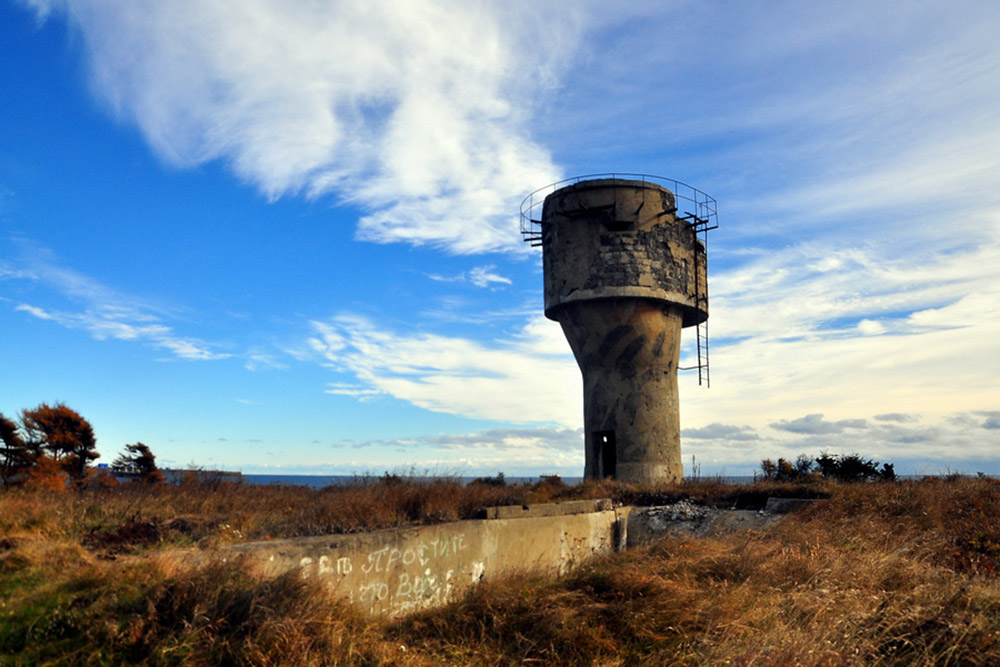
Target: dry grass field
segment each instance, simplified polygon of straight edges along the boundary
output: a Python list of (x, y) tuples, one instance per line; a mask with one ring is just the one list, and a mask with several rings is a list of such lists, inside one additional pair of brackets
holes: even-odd
[[(638, 488), (607, 483), (565, 487), (556, 481), (529, 486), (462, 485), (456, 482), (375, 477), (344, 487), (321, 489), (191, 484), (65, 492), (0, 490), (0, 664), (464, 664), (699, 665), (1000, 664), (1000, 482), (984, 478), (933, 479), (890, 483), (727, 486), (709, 482), (662, 488)], [(263, 579), (245, 563), (232, 562), (193, 569), (172, 565), (169, 558), (144, 559), (143, 554), (241, 541), (360, 530), (473, 517), (482, 506), (601, 496), (648, 504), (686, 497), (717, 506), (749, 505), (769, 495), (829, 497), (765, 530), (708, 539), (668, 538), (658, 544), (592, 562), (563, 579), (521, 578), (488, 582), (451, 606), (397, 622), (366, 619), (297, 576)]]

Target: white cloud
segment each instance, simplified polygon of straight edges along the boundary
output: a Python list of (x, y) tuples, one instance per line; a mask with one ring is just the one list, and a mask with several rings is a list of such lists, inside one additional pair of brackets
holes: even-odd
[(243, 467), (244, 471), (278, 472), (306, 474), (381, 474), (386, 471), (404, 475), (479, 476), (503, 472), (509, 477), (544, 474), (580, 475), (583, 467), (583, 431), (578, 428), (516, 428), (506, 427), (479, 431), (353, 441), (345, 440), (310, 449), (304, 460), (262, 465), (259, 461)]
[[(1000, 264), (997, 245), (989, 243), (959, 252), (927, 253), (915, 267), (901, 260), (888, 261), (871, 247), (833, 249), (820, 244), (807, 244), (760, 256), (743, 266), (713, 275), (712, 334), (712, 388), (697, 388), (692, 374), (681, 378), (681, 420), (686, 453), (696, 454), (704, 466), (752, 465), (762, 457), (792, 455), (820, 448), (856, 450), (893, 461), (912, 455), (936, 461), (982, 453), (984, 442), (973, 437), (990, 418), (969, 419), (967, 425), (948, 422), (958, 410), (995, 410), (998, 358), (988, 353), (1000, 337)], [(551, 421), (577, 428), (582, 420), (579, 374), (559, 326), (537, 314), (505, 342), (484, 343), (452, 337), (395, 334), (369, 322), (344, 318), (314, 324), (314, 345), (337, 370), (355, 375), (363, 385), (432, 410), (474, 417), (520, 421)], [(858, 321), (878, 322), (882, 332), (859, 330)], [(684, 337), (690, 348), (692, 329)]]
[(429, 436), (423, 439), (428, 445), (443, 449), (490, 449), (499, 451), (512, 450), (519, 458), (526, 452), (551, 454), (554, 450), (564, 450), (578, 455), (582, 458), (584, 438), (582, 428), (572, 429), (568, 428), (560, 429), (543, 428), (527, 429), (503, 428), (480, 432), (461, 434), (453, 434), (441, 436)]
[(434, 273), (432, 274), (427, 274), (427, 277), (436, 282), (442, 282), (446, 283), (451, 282), (465, 282), (467, 277), (465, 273), (462, 273), (450, 276), (446, 276)]
[(887, 328), (883, 323), (865, 318), (859, 321), (857, 325), (857, 330), (859, 334), (866, 335), (879, 335), (887, 332)]
[(571, 350), (560, 325), (556, 322), (548, 319), (539, 313), (529, 318), (524, 326), (515, 336), (521, 346), (535, 354), (541, 355), (562, 356), (572, 361)]
[(45, 321), (53, 322), (67, 328), (87, 331), (94, 339), (142, 342), (155, 348), (168, 351), (172, 357), (188, 360), (213, 360), (226, 358), (232, 355), (214, 351), (211, 345), (195, 338), (179, 335), (169, 326), (161, 322), (167, 314), (166, 309), (118, 292), (74, 270), (59, 265), (51, 252), (22, 240), (21, 244), (31, 251), (25, 255), (26, 268), (14, 272), (12, 276), (47, 285), (57, 293), (73, 302), (83, 304), (82, 309), (73, 311), (20, 303), (13, 309)]
[(495, 273), (495, 265), (474, 267), (469, 273), (469, 280), (475, 286), (484, 288), (488, 287), (492, 284), (511, 285), (513, 280)]
[(39, 319), (47, 320), (51, 320), (55, 319), (55, 316), (49, 313), (42, 308), (25, 304), (20, 304), (14, 308), (17, 311), (26, 312)]
[(168, 350), (175, 356), (182, 359), (191, 360), (214, 360), (227, 358), (232, 355), (214, 352), (202, 343), (196, 340), (173, 337), (164, 337), (159, 339), (153, 338), (152, 343), (154, 346)]
[(341, 383), (328, 383), (325, 393), (336, 395), (348, 396), (357, 398), (363, 401), (383, 394), (380, 390), (365, 386), (355, 384)]
[[(807, 242), (757, 254), (735, 269), (715, 272), (710, 277), (713, 335), (734, 338), (750, 335), (769, 340), (807, 336), (828, 337), (860, 333), (871, 336), (882, 330), (892, 333), (910, 333), (927, 328), (988, 324), (998, 316), (993, 297), (996, 283), (1000, 278), (1000, 234), (984, 231), (977, 246), (944, 252), (930, 247), (918, 254), (895, 255), (891, 247), (877, 247), (843, 239), (839, 244)], [(768, 308), (768, 318), (760, 318), (761, 308)]]
[(992, 409), (1000, 361), (992, 352), (1000, 335), (1000, 240), (986, 228), (978, 245), (944, 252), (929, 248), (917, 255), (894, 256), (893, 246), (805, 243), (755, 255), (737, 268), (715, 272), (711, 278), (712, 389), (682, 395), (688, 425), (711, 423), (721, 411), (729, 422), (737, 421), (759, 427), (794, 414), (827, 413), (838, 419), (889, 413), (919, 413), (934, 420), (962, 409)]
[(804, 236), (841, 241), (848, 235), (877, 244), (893, 243), (899, 250), (977, 240), (980, 214), (1000, 207), (1000, 128), (994, 118), (1000, 102), (1000, 49), (994, 36), (1000, 21), (1000, 5), (966, 2), (943, 14), (928, 1), (909, 2), (905, 9), (891, 4), (846, 0), (833, 5), (788, 2), (740, 6), (718, 2), (680, 3), (667, 9), (660, 3), (646, 4), (626, 29), (614, 19), (593, 23), (552, 112), (540, 119), (546, 136), (554, 136), (602, 172), (608, 155), (625, 156), (647, 170), (688, 181), (719, 198), (724, 234), (746, 244), (794, 242)]
[(825, 434), (842, 433), (847, 429), (862, 429), (867, 427), (868, 423), (862, 419), (852, 419), (833, 421), (823, 420), (823, 414), (815, 413), (791, 421), (783, 420), (769, 425), (775, 429), (800, 434)]
[(565, 450), (582, 455), (583, 441), (583, 429), (557, 428), (498, 428), (485, 431), (439, 435), (428, 435), (390, 440), (374, 440), (350, 444), (352, 448), (386, 447), (390, 446), (444, 450), (466, 451), (466, 455), (471, 455), (472, 451), (485, 449), (514, 451), (519, 457), (523, 452)]
[(252, 350), (246, 355), (246, 359), (244, 363), (244, 368), (249, 371), (256, 371), (264, 369), (284, 370), (288, 368), (287, 364), (277, 358), (275, 353), (258, 350)]
[(980, 411), (976, 413), (987, 418), (985, 420), (981, 425), (981, 428), (992, 430), (996, 430), (1000, 429), (1000, 411)]
[(380, 242), (401, 241), (442, 246), (459, 253), (519, 248), (515, 212), (521, 195), (560, 176), (547, 151), (533, 141), (527, 128), (536, 95), (550, 88), (578, 38), (579, 22), (555, 5), (528, 3), (466, 3), (457, 0), (292, 3), (275, 0), (246, 0), (238, 5), (200, 0), (136, 4), (83, 1), (33, 3), (40, 15), (63, 13), (83, 37), (93, 90), (119, 117), (135, 124), (160, 158), (181, 167), (224, 159), (238, 176), (272, 198), (303, 192), (313, 197), (331, 193), (365, 211), (357, 230), (360, 238)]
[(903, 413), (886, 413), (884, 414), (877, 414), (873, 416), (873, 420), (884, 422), (911, 423), (917, 422), (920, 416), (916, 415)]
[(816, 414), (777, 422), (775, 430), (761, 429), (759, 439), (741, 439), (728, 432), (726, 425), (714, 424), (704, 429), (686, 429), (682, 434), (685, 445), (684, 453), (695, 457), (702, 467), (731, 474), (753, 474), (762, 459), (783, 457), (791, 461), (801, 454), (814, 457), (824, 451), (835, 454), (857, 453), (880, 461), (896, 463), (896, 472), (907, 474), (939, 474), (949, 471), (964, 470), (995, 459), (995, 442), (990, 441), (988, 424), (968, 413), (955, 413), (927, 424), (908, 419), (900, 423), (874, 423), (861, 419), (829, 421)]
[[(126, 321), (131, 314), (118, 312), (111, 314), (99, 306), (75, 313), (47, 310), (27, 304), (20, 304), (15, 310), (27, 313), (37, 318), (57, 323), (67, 328), (85, 330), (96, 340), (105, 340), (109, 339), (147, 343), (153, 347), (169, 351), (173, 357), (188, 360), (213, 360), (226, 358), (232, 355), (214, 352), (209, 345), (196, 339), (178, 336), (170, 327), (160, 324), (145, 324), (139, 325)], [(137, 311), (131, 318), (145, 320), (144, 316)]]
[(701, 428), (693, 428), (683, 429), (681, 433), (683, 438), (702, 439), (718, 439), (732, 441), (740, 441), (759, 440), (758, 434), (750, 426), (738, 426), (716, 422)]
[(336, 370), (353, 374), (361, 387), (336, 385), (332, 388), (338, 393), (370, 395), (374, 390), (432, 411), (484, 419), (502, 420), (512, 423), (543, 422), (576, 427), (581, 418), (581, 380), (567, 348), (556, 351), (530, 338), (514, 337), (510, 340), (488, 343), (431, 334), (399, 334), (380, 329), (365, 319), (351, 316), (340, 316), (324, 322), (313, 322), (310, 344)]
[[(428, 274), (427, 277), (434, 281), (447, 283), (451, 282), (464, 283), (470, 283), (475, 286), (481, 288), (489, 288), (493, 285), (512, 285), (513, 281), (509, 278), (495, 272), (497, 266), (493, 265), (476, 266), (466, 273), (462, 273), (450, 276), (446, 276), (439, 274)], [(493, 287), (490, 289), (497, 289), (497, 287)]]
[[(863, 436), (879, 456), (913, 451), (930, 457), (982, 451), (984, 431), (994, 432), (1000, 331), (1000, 124), (999, 4), (963, 2), (943, 13), (931, 1), (899, 6), (855, 0), (824, 7), (809, 2), (748, 7), (708, 3), (645, 3), (549, 5), (432, 2), (304, 5), (250, 0), (236, 14), (218, 3), (189, 1), (135, 6), (81, 1), (33, 4), (65, 12), (80, 29), (89, 54), (95, 90), (120, 116), (137, 125), (160, 156), (180, 166), (221, 159), (268, 196), (330, 193), (363, 209), (360, 238), (447, 246), (453, 253), (517, 247), (514, 215), (520, 195), (556, 178), (557, 171), (541, 136), (566, 159), (585, 165), (625, 159), (701, 186), (720, 199), (722, 227), (712, 238), (712, 389), (704, 391), (681, 379), (682, 421), (699, 457), (742, 462), (802, 444), (850, 447)], [(350, 317), (315, 323), (310, 349), (357, 380), (329, 387), (335, 393), (371, 397), (378, 391), (442, 413), (520, 421), (552, 421), (575, 428), (581, 419), (579, 376), (558, 326), (537, 316), (506, 342), (483, 342), (431, 334), (401, 334)], [(117, 314), (93, 334), (134, 337), (160, 321)], [(480, 266), (481, 274), (432, 278), (502, 286), (506, 272)], [(757, 433), (760, 440), (732, 442), (741, 434)]]

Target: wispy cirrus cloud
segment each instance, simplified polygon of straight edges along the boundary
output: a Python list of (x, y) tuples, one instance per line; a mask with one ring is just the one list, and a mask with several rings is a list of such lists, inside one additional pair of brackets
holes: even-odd
[(512, 280), (495, 272), (495, 265), (489, 265), (487, 266), (481, 266), (473, 268), (469, 273), (469, 279), (472, 284), (478, 287), (489, 287), (492, 285), (512, 285)]
[[(751, 334), (761, 340), (789, 339), (806, 336), (820, 337), (859, 336), (881, 333), (911, 334), (936, 328), (992, 324), (996, 317), (996, 308), (990, 305), (1000, 276), (1000, 234), (983, 229), (982, 244), (961, 248), (925, 248), (922, 252), (890, 257), (883, 249), (866, 243), (836, 245), (829, 243), (805, 242), (770, 251), (760, 251), (735, 268), (721, 271), (712, 277), (712, 305), (716, 335), (737, 338)], [(767, 305), (772, 315), (763, 322), (758, 315), (760, 307)]]
[(443, 474), (470, 474), (479, 475), (503, 472), (508, 475), (535, 474), (540, 470), (550, 473), (579, 476), (583, 463), (583, 430), (578, 428), (518, 428), (510, 427), (463, 433), (440, 435), (419, 435), (411, 437), (338, 443), (332, 446), (340, 450), (349, 449), (354, 457), (350, 465), (356, 468), (384, 469), (385, 452), (392, 452), (396, 460), (411, 460), (415, 471), (433, 470)]
[(391, 446), (395, 447), (426, 448), (441, 450), (478, 450), (485, 449), (512, 450), (520, 452), (536, 449), (555, 450), (568, 450), (582, 454), (583, 438), (583, 430), (579, 428), (498, 428), (468, 433), (457, 433), (442, 435), (426, 435), (388, 440), (381, 439), (360, 442), (336, 443), (335, 447), (348, 445), (352, 448), (359, 449)]
[[(993, 119), (1000, 100), (1000, 52), (993, 37), (1000, 19), (996, 5), (967, 3), (944, 15), (924, 0), (911, 3), (904, 12), (891, 5), (849, 0), (833, 6), (788, 3), (738, 7), (725, 3), (681, 3), (667, 11), (658, 3), (639, 5), (640, 18), (625, 32), (613, 21), (592, 24), (567, 79), (586, 79), (586, 86), (567, 87), (546, 119), (552, 131), (585, 135), (598, 160), (608, 145), (647, 161), (651, 144), (670, 156), (656, 162), (668, 164), (679, 176), (717, 196), (728, 221), (735, 210), (751, 212), (733, 232), (749, 243), (763, 235), (841, 237), (847, 231), (878, 239), (908, 232), (904, 245), (911, 247), (927, 237), (944, 239), (957, 229), (975, 234), (976, 220), (967, 214), (1000, 205), (996, 187), (1000, 131)], [(915, 225), (912, 216), (928, 213), (953, 216), (950, 225)], [(615, 99), (614, 108), (595, 107), (592, 100)]]
[(565, 450), (581, 455), (584, 439), (583, 428), (570, 429), (537, 428), (531, 429), (502, 428), (479, 432), (436, 436), (429, 436), (424, 439), (428, 445), (443, 449), (493, 449), (499, 451), (512, 450), (519, 453), (531, 450), (540, 450), (550, 453), (554, 450)]
[(69, 312), (45, 309), (27, 304), (20, 304), (14, 309), (42, 320), (51, 321), (67, 328), (84, 330), (97, 340), (116, 340), (140, 342), (169, 352), (172, 357), (188, 360), (212, 360), (228, 358), (233, 355), (214, 351), (211, 346), (203, 341), (177, 335), (171, 327), (157, 323), (136, 323), (149, 321), (149, 317), (140, 311), (118, 308), (108, 310), (98, 304), (79, 312)]
[[(483, 419), (503, 420), (512, 423), (541, 422), (575, 426), (579, 420), (581, 379), (567, 347), (551, 345), (546, 337), (528, 336), (488, 342), (423, 333), (403, 334), (381, 329), (365, 318), (345, 315), (322, 321), (312, 321), (308, 344), (325, 364), (354, 378), (355, 382), (334, 384), (328, 392), (369, 398), (378, 393), (394, 397), (432, 411)], [(548, 330), (561, 337), (558, 324), (546, 322), (533, 322), (532, 326)]]
[[(135, 124), (160, 157), (181, 167), (218, 159), (269, 197), (328, 194), (360, 208), (359, 238), (441, 246), (455, 253), (518, 247), (513, 213), (521, 194), (554, 179), (558, 171), (549, 147), (566, 160), (607, 170), (609, 158), (688, 180), (721, 198), (723, 227), (712, 241), (712, 390), (699, 392), (682, 380), (682, 419), (698, 453), (713, 452), (723, 461), (781, 454), (766, 448), (854, 447), (863, 437), (874, 453), (980, 451), (994, 429), (1000, 294), (1000, 131), (994, 117), (1000, 102), (999, 6), (968, 2), (941, 13), (934, 3), (918, 0), (907, 8), (855, 0), (822, 7), (810, 2), (738, 7), (728, 3), (641, 3), (562, 6), (449, 2), (303, 5), (252, 0), (236, 10), (213, 2), (160, 3), (142, 6), (36, 0), (34, 6), (69, 17), (87, 50), (94, 90), (125, 121)], [(505, 342), (492, 329), (472, 338), (392, 331), (376, 322), (336, 318), (312, 324), (313, 352), (348, 377), (327, 390), (367, 400), (388, 394), (432, 410), (468, 416), (579, 424), (579, 376), (557, 328), (538, 317)], [(146, 310), (149, 320), (107, 312), (100, 335), (152, 335), (169, 317)], [(499, 289), (509, 270), (484, 267), (460, 279)], [(62, 312), (32, 302), (22, 312), (52, 319)]]
[(990, 240), (979, 246), (946, 252), (926, 251), (917, 257), (886, 259), (874, 247), (838, 248), (821, 244), (792, 246), (753, 259), (736, 268), (717, 272), (712, 278), (712, 389), (684, 394), (685, 415), (696, 423), (710, 423), (721, 410), (731, 420), (760, 427), (794, 414), (825, 413), (834, 421), (862, 416), (917, 413), (934, 420), (964, 409), (992, 409), (1000, 360), (992, 351), (1000, 335), (1000, 242)]
[(129, 6), (95, 1), (30, 1), (41, 16), (65, 16), (83, 39), (93, 91), (120, 118), (137, 126), (159, 157), (181, 167), (219, 160), (271, 198), (302, 193), (312, 197), (330, 194), (363, 210), (356, 233), (367, 241), (438, 245), (458, 253), (519, 248), (513, 215), (522, 194), (559, 176), (548, 151), (530, 136), (531, 100), (554, 85), (580, 37), (579, 21), (555, 5), (531, 3), (469, 3), (453, 1), (355, 3), (342, 1), (292, 4), (278, 0), (248, 0), (237, 6), (199, 0)]
[(486, 288), (497, 289), (497, 285), (513, 285), (513, 280), (496, 272), (496, 265), (484, 265), (474, 267), (467, 272), (446, 276), (439, 274), (428, 274), (429, 278), (437, 282), (446, 282), (468, 283), (480, 288)]
[(339, 382), (328, 383), (325, 393), (336, 395), (353, 397), (363, 401), (368, 400), (383, 395), (383, 392), (379, 389), (363, 385)]
[(49, 301), (61, 301), (74, 307), (41, 305), (23, 302), (16, 303), (12, 310), (68, 328), (85, 331), (95, 339), (139, 342), (167, 352), (170, 357), (187, 360), (213, 360), (226, 358), (232, 355), (214, 350), (212, 345), (196, 338), (180, 335), (164, 321), (169, 317), (168, 309), (119, 292), (77, 271), (61, 265), (51, 251), (21, 238), (15, 245), (21, 248), (20, 268), (0, 275), (0, 279), (17, 279), (43, 286), (49, 292), (39, 298)]
[[(966, 232), (975, 230), (964, 213), (990, 199), (994, 208), (1000, 132), (992, 120), (1000, 95), (996, 72), (1000, 63), (992, 35), (1000, 13), (989, 5), (966, 5), (944, 15), (927, 3), (908, 12), (860, 1), (839, 3), (836, 10), (811, 5), (740, 8), (684, 3), (620, 3), (611, 14), (604, 3), (576, 2), (572, 10), (544, 3), (385, 2), (372, 6), (340, 1), (292, 7), (277, 0), (248, 0), (236, 11), (222, 3), (189, 1), (129, 7), (90, 0), (30, 0), (40, 16), (64, 16), (81, 34), (94, 91), (119, 117), (136, 125), (159, 156), (178, 166), (221, 160), (268, 196), (329, 194), (360, 207), (359, 238), (436, 245), (462, 254), (491, 249), (517, 250), (514, 214), (521, 195), (557, 178), (560, 172), (551, 155), (553, 143), (573, 147), (562, 152), (585, 164), (588, 155), (636, 160), (681, 169), (685, 181), (705, 173), (726, 205), (762, 212), (736, 230), (741, 235), (789, 233), (809, 225), (813, 234), (835, 234), (847, 227), (874, 237), (911, 226), (911, 219), (890, 212), (930, 206), (951, 213)], [(947, 233), (939, 227), (921, 226), (914, 239)]]

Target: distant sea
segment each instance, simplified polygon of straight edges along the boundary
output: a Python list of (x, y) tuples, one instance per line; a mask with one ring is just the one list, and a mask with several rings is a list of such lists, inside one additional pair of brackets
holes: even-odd
[[(303, 486), (315, 488), (322, 488), (327, 486), (351, 484), (363, 481), (375, 482), (380, 479), (381, 475), (371, 475), (367, 477), (359, 475), (297, 475), (265, 474), (242, 474), (243, 483), (258, 485), (280, 485)], [(506, 484), (532, 484), (539, 481), (541, 477), (505, 477)], [(480, 478), (480, 476), (452, 477), (439, 479), (455, 479), (464, 484)], [(570, 485), (580, 484), (582, 477), (561, 477), (563, 482)], [(418, 481), (427, 481), (437, 479), (433, 477), (410, 477), (403, 475), (403, 479)]]
[[(355, 483), (366, 479), (370, 481), (377, 481), (380, 476), (372, 476), (366, 477), (351, 475), (290, 475), (268, 474), (243, 474), (241, 479), (244, 483), (256, 485), (278, 485), (301, 486), (317, 488)], [(710, 477), (706, 476), (703, 480), (718, 480), (732, 484), (752, 483), (755, 479), (751, 476)], [(505, 477), (506, 484), (533, 484), (540, 481), (541, 477)], [(582, 483), (583, 477), (561, 477), (562, 481), (570, 486)], [(479, 477), (459, 477), (458, 480), (465, 485)], [(435, 478), (429, 477), (417, 477), (410, 479), (419, 480), (430, 480)]]
[[(346, 485), (363, 481), (374, 482), (380, 479), (380, 475), (312, 475), (265, 474), (241, 474), (242, 483), (256, 485), (276, 485), (299, 486), (314, 488), (321, 488), (334, 485)], [(729, 484), (752, 484), (759, 478), (752, 476), (720, 476), (704, 475), (699, 478), (685, 478), (684, 482), (704, 481), (709, 482), (714, 481)], [(418, 481), (440, 479), (459, 480), (463, 485), (482, 477), (476, 476), (448, 477), (418, 476), (410, 477), (402, 474), (403, 479)], [(533, 484), (540, 481), (541, 476), (505, 477), (505, 482), (510, 485)], [(900, 474), (898, 480), (918, 480), (930, 477), (944, 477), (948, 475)], [(561, 477), (562, 481), (568, 485), (577, 485), (583, 481), (583, 477)]]

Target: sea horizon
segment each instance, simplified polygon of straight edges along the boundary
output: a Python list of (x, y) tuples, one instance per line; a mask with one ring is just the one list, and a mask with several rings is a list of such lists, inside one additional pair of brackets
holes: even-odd
[[(297, 474), (264, 474), (242, 473), (241, 478), (244, 483), (256, 485), (278, 485), (301, 486), (316, 488), (348, 484), (364, 481), (368, 482), (381, 480), (382, 475), (319, 475)], [(536, 484), (544, 477), (559, 477), (563, 483), (572, 486), (582, 483), (583, 476), (538, 475), (534, 476), (506, 476), (502, 478), (507, 485)], [(720, 481), (731, 484), (746, 484), (755, 482), (755, 476), (703, 476), (701, 477), (685, 477), (684, 482), (703, 481)], [(402, 478), (415, 481), (456, 480), (463, 484), (468, 484), (478, 479), (496, 479), (491, 476), (404, 476)]]

